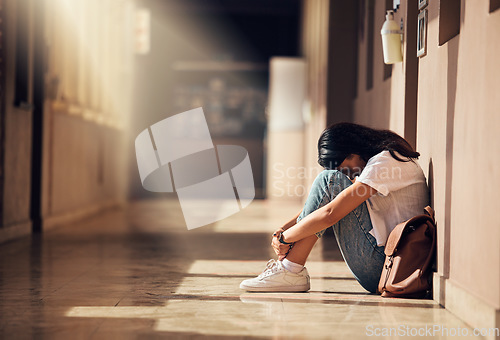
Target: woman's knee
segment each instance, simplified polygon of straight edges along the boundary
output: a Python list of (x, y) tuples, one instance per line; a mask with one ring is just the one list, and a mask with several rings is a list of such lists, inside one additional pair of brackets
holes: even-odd
[(323, 187), (328, 187), (334, 189), (333, 191), (338, 193), (339, 192), (352, 184), (352, 181), (345, 174), (338, 170), (324, 170), (318, 174), (313, 185), (320, 185)]
[(340, 177), (339, 176), (339, 172), (341, 175), (341, 172), (337, 170), (322, 170), (316, 177), (315, 182), (327, 183), (331, 182), (332, 178)]
[(337, 170), (325, 170), (318, 174), (311, 188), (303, 210), (297, 220), (297, 222), (310, 213), (321, 207), (334, 199), (337, 194), (351, 184), (350, 179), (341, 172)]

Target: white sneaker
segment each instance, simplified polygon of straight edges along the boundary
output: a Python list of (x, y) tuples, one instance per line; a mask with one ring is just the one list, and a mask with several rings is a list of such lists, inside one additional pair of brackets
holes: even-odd
[(298, 273), (294, 273), (285, 269), (280, 261), (272, 259), (268, 261), (265, 271), (255, 278), (245, 280), (240, 284), (240, 288), (248, 291), (271, 292), (304, 292), (310, 290), (310, 278), (305, 267)]

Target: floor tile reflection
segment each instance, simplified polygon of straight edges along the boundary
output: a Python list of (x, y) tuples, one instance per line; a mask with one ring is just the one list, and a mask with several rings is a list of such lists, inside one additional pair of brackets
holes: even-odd
[(429, 300), (386, 299), (365, 292), (352, 276), (331, 239), (326, 238), (317, 244), (307, 265), (311, 278), (311, 291), (307, 293), (250, 293), (239, 290), (239, 282), (261, 272), (272, 253), (269, 247), (270, 235), (280, 224), (300, 209), (300, 204), (256, 201), (240, 213), (210, 226), (187, 231), (177, 201), (145, 201), (133, 204), (124, 211), (111, 211), (75, 224), (47, 231), (42, 237), (25, 238), (0, 246), (0, 338), (107, 339), (112, 338), (229, 338), (238, 337), (261, 338), (296, 338), (325, 339), (349, 337), (364, 338), (375, 329), (406, 327), (419, 328), (434, 324), (449, 327), (468, 327), (448, 312)]

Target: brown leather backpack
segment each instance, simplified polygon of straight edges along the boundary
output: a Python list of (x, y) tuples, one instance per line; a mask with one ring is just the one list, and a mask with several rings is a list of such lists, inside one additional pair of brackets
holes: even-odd
[(428, 296), (432, 289), (432, 268), (436, 245), (436, 226), (434, 218), (434, 211), (430, 206), (426, 206), (424, 214), (416, 216), (396, 226), (389, 236), (385, 248), (386, 257), (378, 288), (383, 297), (393, 297), (420, 298)]

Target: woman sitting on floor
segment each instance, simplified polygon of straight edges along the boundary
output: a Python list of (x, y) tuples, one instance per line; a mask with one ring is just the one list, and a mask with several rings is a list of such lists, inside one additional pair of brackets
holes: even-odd
[(385, 257), (384, 247), (389, 234), (396, 225), (416, 215), (421, 214), (428, 201), (428, 190), (425, 177), (422, 170), (416, 161), (420, 154), (414, 150), (406, 140), (393, 132), (386, 130), (377, 130), (351, 123), (339, 123), (331, 126), (324, 131), (318, 141), (318, 162), (325, 169), (316, 177), (302, 212), (274, 233), (271, 244), (278, 256), (278, 260), (270, 260), (264, 272), (255, 278), (244, 280), (239, 287), (248, 291), (275, 292), (301, 292), (310, 290), (310, 278), (304, 265), (313, 246), (328, 227), (332, 226), (339, 247), (346, 263), (358, 282), (369, 292), (376, 292)]

